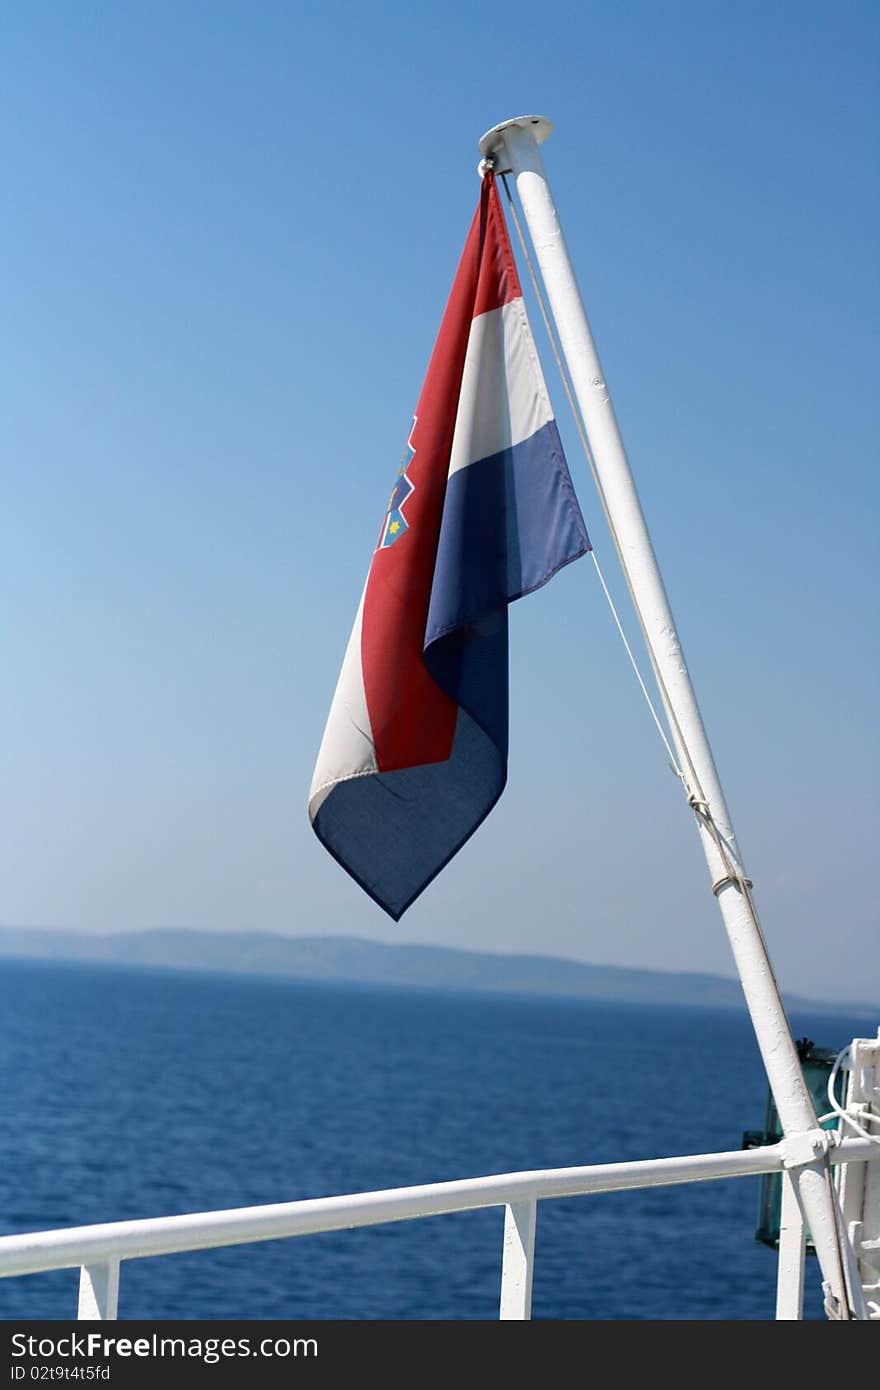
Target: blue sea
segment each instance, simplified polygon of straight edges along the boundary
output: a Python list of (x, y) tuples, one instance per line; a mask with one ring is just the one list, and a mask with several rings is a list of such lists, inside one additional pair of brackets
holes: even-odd
[[(746, 1015), (739, 1012), (306, 984), (285, 980), (3, 960), (0, 964), (0, 1070), (3, 1117), (0, 1145), (0, 1231), (4, 1233), (276, 1202), (509, 1171), (740, 1148), (743, 1130), (762, 1125), (767, 1088)], [(121, 1269), (120, 1318), (369, 1319), (496, 1318), (499, 1298), (503, 1210), (492, 1210), (127, 1263)], [(546, 1319), (767, 1319), (774, 1313), (775, 1254), (753, 1240), (759, 1180), (751, 1178), (656, 1190), (547, 1201), (538, 1206), (533, 1316)], [(65, 1271), (0, 1281), (0, 1318), (67, 1318), (75, 1315), (78, 1275)], [(793, 1028), (823, 1046), (840, 1048), (854, 1035), (874, 1035), (878, 1020), (841, 1015), (794, 1015)], [(808, 1316), (820, 1316), (817, 1264), (808, 1266)]]

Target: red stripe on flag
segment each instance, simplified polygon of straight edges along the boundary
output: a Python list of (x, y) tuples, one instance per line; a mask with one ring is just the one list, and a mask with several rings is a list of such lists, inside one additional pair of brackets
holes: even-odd
[[(522, 292), (494, 176), (488, 173), (484, 178), (488, 186), (486, 201), (486, 232), (472, 317), (497, 309), (514, 299), (522, 296)], [(482, 212), (482, 201), (477, 216)]]

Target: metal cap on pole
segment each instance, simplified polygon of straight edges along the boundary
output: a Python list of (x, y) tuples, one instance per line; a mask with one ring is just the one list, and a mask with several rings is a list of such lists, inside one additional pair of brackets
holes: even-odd
[(553, 130), (550, 120), (529, 114), (493, 126), (479, 141), (480, 153), (500, 172), (512, 173), (528, 227), (565, 363), (590, 446), (600, 491), (661, 693), (722, 916), (784, 1134), (791, 1145), (791, 1173), (812, 1232), (824, 1279), (837, 1316), (867, 1316), (859, 1284), (846, 1274), (855, 1267), (851, 1250), (840, 1228), (837, 1203), (830, 1181), (824, 1132), (819, 1129), (750, 892), (726, 803), (600, 362), (549, 186), (539, 146)]

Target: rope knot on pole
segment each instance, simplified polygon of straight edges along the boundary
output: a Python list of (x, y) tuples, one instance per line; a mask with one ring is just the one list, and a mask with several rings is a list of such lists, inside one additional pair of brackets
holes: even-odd
[(739, 874), (728, 874), (714, 881), (712, 885), (712, 893), (717, 897), (720, 890), (728, 884), (732, 883), (738, 885), (741, 890), (751, 890), (754, 886), (752, 880)]

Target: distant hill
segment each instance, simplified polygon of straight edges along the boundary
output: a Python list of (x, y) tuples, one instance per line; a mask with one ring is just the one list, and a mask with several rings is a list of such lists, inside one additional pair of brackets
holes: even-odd
[[(83, 932), (0, 926), (0, 957), (104, 962), (128, 966), (157, 967), (282, 976), (311, 981), (342, 982), (435, 989), (492, 991), (638, 1003), (742, 1008), (743, 998), (738, 980), (707, 974), (663, 972), (587, 964), (552, 956), (517, 954), (504, 955), (424, 945), (392, 944), (347, 937), (288, 937), (266, 932), (217, 932), (167, 928), (101, 935)], [(817, 1009), (821, 1002), (788, 996), (788, 1007)], [(830, 1011), (863, 1007), (824, 1003), (820, 1006)]]

